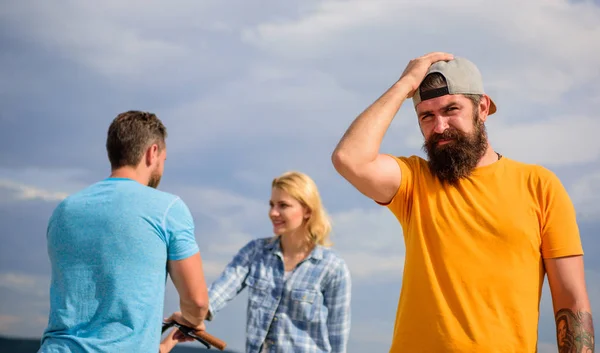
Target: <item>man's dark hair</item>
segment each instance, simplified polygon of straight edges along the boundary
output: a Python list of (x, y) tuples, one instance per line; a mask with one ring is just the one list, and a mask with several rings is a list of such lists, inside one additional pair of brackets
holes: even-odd
[[(435, 72), (426, 76), (419, 88), (421, 92), (423, 92), (441, 88), (446, 87), (447, 83), (445, 77), (439, 73)], [(481, 95), (473, 94), (464, 94), (464, 96), (471, 100), (474, 108), (478, 106), (481, 99)]]
[(165, 142), (167, 135), (166, 128), (158, 117), (154, 114), (149, 112), (137, 111), (131, 110), (120, 114), (114, 119), (109, 128), (106, 143), (106, 147), (109, 159), (112, 169), (128, 166), (134, 167), (138, 165), (146, 149), (156, 142), (161, 149), (166, 146)]

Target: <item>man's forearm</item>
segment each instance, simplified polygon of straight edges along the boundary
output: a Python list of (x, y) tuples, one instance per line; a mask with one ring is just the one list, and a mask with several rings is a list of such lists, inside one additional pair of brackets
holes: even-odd
[(399, 81), (392, 86), (377, 100), (372, 104), (354, 120), (346, 132), (337, 146), (333, 154), (334, 159), (339, 158), (357, 164), (367, 163), (376, 159), (378, 155), (380, 146), (384, 136), (391, 123), (410, 91), (410, 87)]
[(591, 353), (595, 352), (594, 328), (593, 323), (592, 314), (590, 310), (569, 309), (564, 308), (557, 311), (555, 316), (556, 320), (558, 353)]

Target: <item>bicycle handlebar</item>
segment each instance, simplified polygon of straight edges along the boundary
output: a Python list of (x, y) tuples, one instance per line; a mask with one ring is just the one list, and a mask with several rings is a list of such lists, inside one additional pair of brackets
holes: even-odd
[(187, 336), (191, 337), (195, 339), (206, 346), (207, 350), (212, 346), (222, 351), (224, 350), (227, 345), (224, 341), (210, 334), (205, 331), (195, 330), (187, 326), (182, 325), (174, 321), (169, 322), (163, 322), (162, 327), (162, 332), (173, 326), (177, 327), (181, 332)]

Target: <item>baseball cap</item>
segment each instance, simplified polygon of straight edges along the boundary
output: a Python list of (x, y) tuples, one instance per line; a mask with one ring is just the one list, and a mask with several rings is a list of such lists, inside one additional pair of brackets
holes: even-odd
[[(483, 86), (482, 77), (480, 72), (474, 63), (462, 57), (454, 57), (454, 59), (449, 61), (439, 61), (431, 65), (426, 75), (433, 73), (439, 73), (444, 76), (447, 83), (447, 87), (421, 92), (421, 86), (416, 91), (412, 98), (415, 109), (420, 102), (425, 100), (434, 98), (449, 94), (475, 94), (480, 95), (485, 93)], [(493, 100), (490, 99), (489, 115), (496, 113), (496, 106)]]

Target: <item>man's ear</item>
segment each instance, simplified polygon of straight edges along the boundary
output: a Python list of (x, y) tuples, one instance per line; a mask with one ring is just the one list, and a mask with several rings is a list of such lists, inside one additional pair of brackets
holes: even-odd
[(147, 167), (149, 167), (155, 163), (158, 158), (159, 152), (159, 148), (157, 144), (153, 144), (146, 150), (145, 157), (145, 163)]
[(491, 105), (491, 101), (488, 95), (482, 95), (478, 106), (480, 120), (484, 122), (486, 121), (489, 114), (489, 110)]

